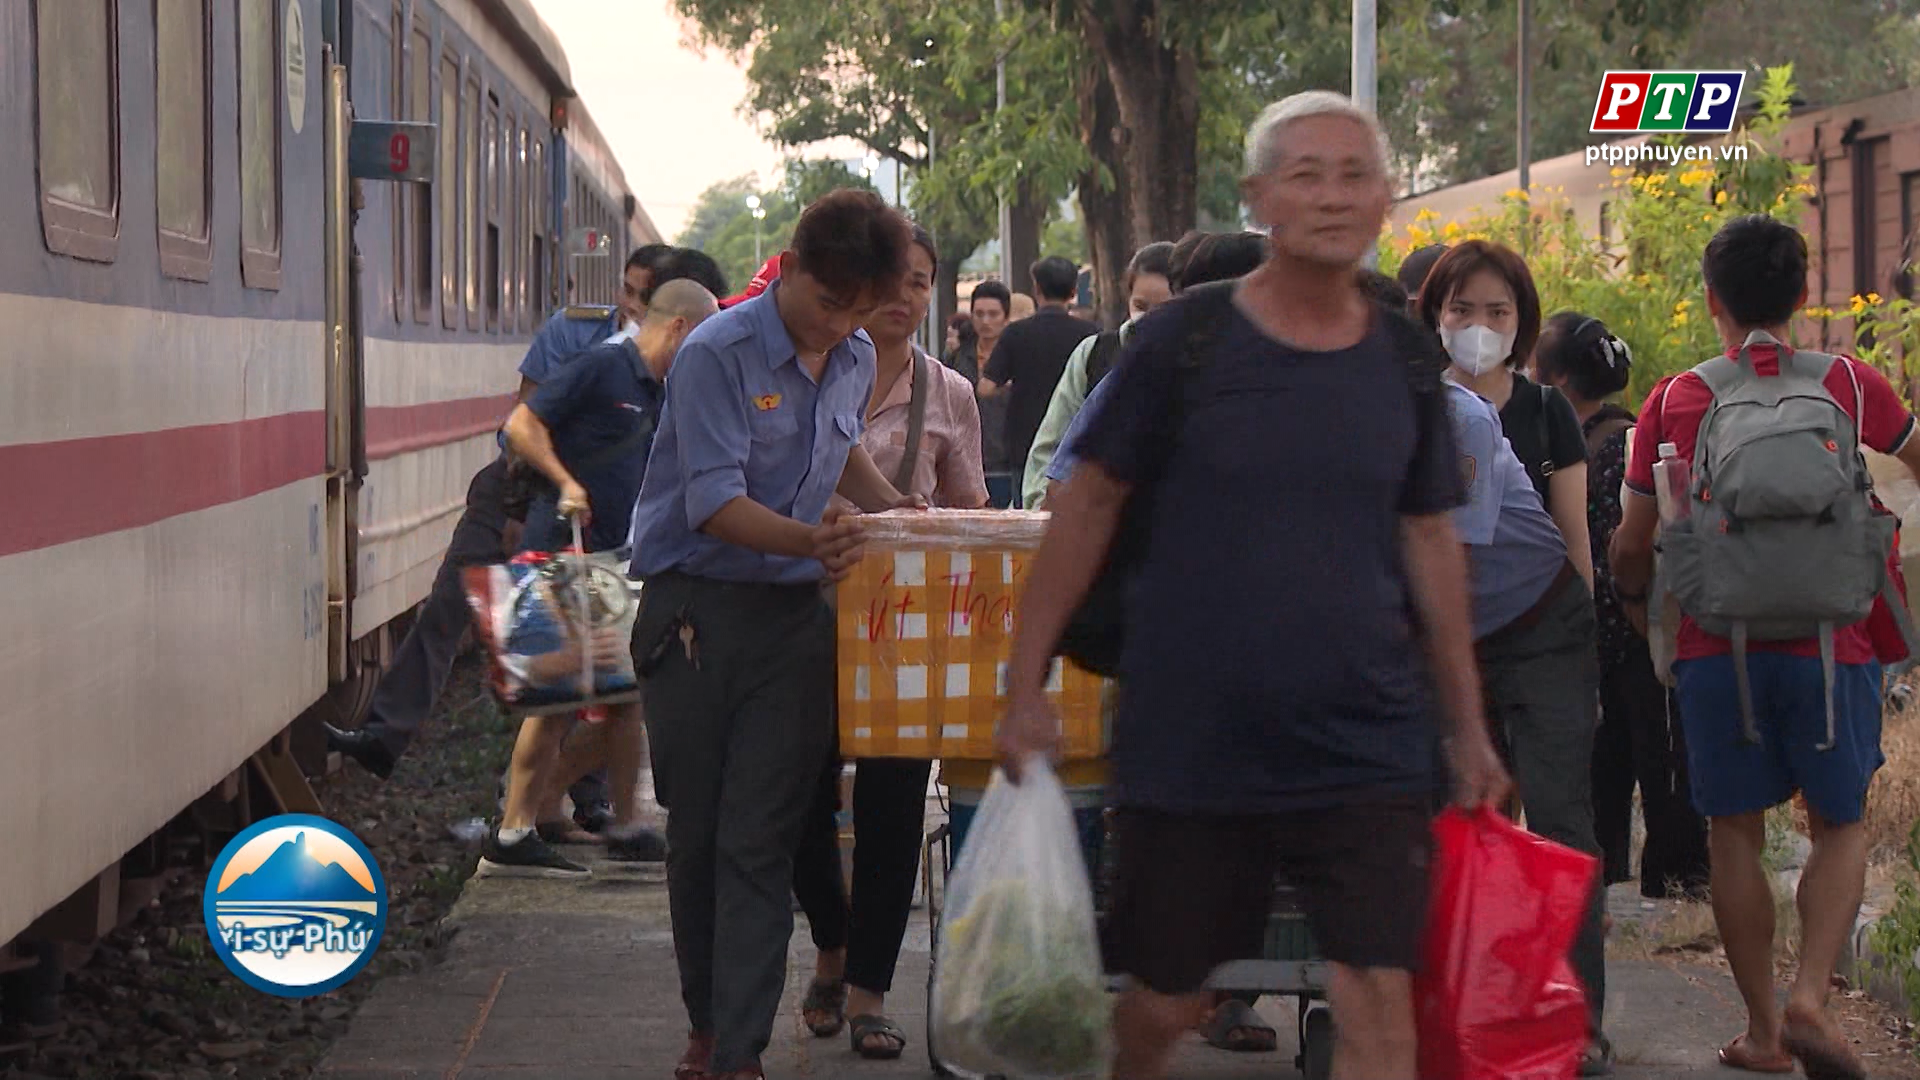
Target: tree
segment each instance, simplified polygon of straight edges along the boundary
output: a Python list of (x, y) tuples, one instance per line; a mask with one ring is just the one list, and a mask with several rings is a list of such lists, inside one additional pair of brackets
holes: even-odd
[[(953, 286), (960, 263), (997, 230), (997, 201), (965, 175), (943, 182), (942, 175), (970, 167), (970, 158), (948, 154), (994, 110), (994, 83), (954, 79), (952, 58), (979, 44), (973, 31), (983, 5), (990, 21), (991, 0), (965, 0), (918, 15), (889, 0), (845, 0), (827, 5), (814, 0), (675, 0), (679, 13), (693, 20), (701, 41), (747, 58), (751, 90), (745, 110), (764, 119), (769, 138), (795, 148), (835, 138), (853, 139), (915, 171), (914, 212), (935, 238), (941, 254), (941, 317), (955, 309)], [(1037, 251), (1040, 222), (1047, 200), (1063, 192), (1015, 175), (1005, 185), (1018, 201), (1016, 219), (1028, 247)]]
[(693, 214), (676, 242), (680, 246), (704, 250), (725, 225), (746, 210), (746, 197), (760, 193), (758, 178), (750, 174), (712, 185), (699, 196)]
[[(779, 188), (768, 191), (755, 191), (750, 177), (721, 182), (708, 188), (697, 201), (695, 215), (679, 241), (683, 246), (698, 246), (716, 260), (733, 290), (744, 290), (765, 259), (785, 248), (801, 212), (814, 200), (838, 188), (874, 189), (868, 181), (837, 160), (787, 160)], [(760, 196), (765, 217), (756, 222), (745, 201), (749, 194)]]

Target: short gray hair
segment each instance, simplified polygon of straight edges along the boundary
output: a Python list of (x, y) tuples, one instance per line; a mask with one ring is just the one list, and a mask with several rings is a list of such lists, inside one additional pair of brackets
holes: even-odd
[(1251, 125), (1246, 139), (1245, 160), (1246, 176), (1260, 176), (1277, 166), (1277, 137), (1284, 128), (1297, 121), (1316, 116), (1344, 116), (1363, 124), (1374, 136), (1383, 168), (1388, 160), (1386, 139), (1376, 117), (1356, 104), (1345, 95), (1330, 91), (1315, 90), (1298, 93), (1267, 106)]

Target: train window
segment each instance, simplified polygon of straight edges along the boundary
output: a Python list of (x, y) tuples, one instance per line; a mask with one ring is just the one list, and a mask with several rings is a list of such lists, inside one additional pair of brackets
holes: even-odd
[(211, 277), (209, 156), (208, 63), (209, 18), (207, 0), (156, 0), (156, 186), (159, 257), (163, 274), (203, 282)]
[[(434, 283), (433, 264), (433, 191), (429, 185), (409, 184), (406, 188), (412, 216), (412, 283), (414, 320), (419, 323), (428, 323), (432, 316)], [(433, 51), (428, 29), (416, 20), (411, 37), (408, 76), (408, 118), (417, 122), (431, 122), (433, 98), (431, 80)]]
[(527, 328), (526, 272), (527, 248), (525, 233), (529, 227), (530, 217), (527, 201), (527, 134), (525, 128), (516, 124), (513, 129), (510, 151), (512, 187), (512, 215), (514, 222), (509, 241), (512, 250), (511, 287), (507, 304), (513, 311), (516, 328), (524, 332)]
[[(390, 217), (389, 233), (394, 260), (392, 276), (391, 313), (396, 324), (404, 322), (411, 304), (409, 295), (411, 278), (410, 259), (411, 221), (415, 213), (412, 199), (405, 184), (389, 183), (379, 185), (387, 200)], [(408, 39), (403, 0), (393, 0), (390, 41), (392, 46), (391, 81), (386, 107), (381, 111), (397, 120), (408, 119), (407, 49)], [(368, 102), (379, 109), (379, 104)]]
[(440, 115), (438, 133), (437, 177), (434, 185), (437, 192), (440, 224), (440, 261), (442, 324), (448, 329), (457, 328), (460, 305), (459, 188), (459, 157), (457, 152), (460, 75), (459, 59), (451, 54), (443, 54), (440, 64)]
[(532, 314), (536, 325), (543, 320), (548, 309), (546, 254), (547, 250), (546, 238), (549, 208), (544, 146), (536, 136), (531, 143), (530, 150), (534, 215), (532, 219), (529, 285)]
[(480, 86), (477, 77), (467, 80), (461, 122), (462, 218), (462, 259), (465, 277), (465, 300), (468, 330), (479, 330), (480, 290), (480, 257), (477, 232), (480, 215), (478, 121), (480, 101)]
[(239, 141), (242, 260), (243, 281), (247, 287), (277, 289), (281, 283), (280, 103), (282, 98), (278, 4), (271, 0), (242, 0), (238, 5)]
[(1920, 256), (1920, 241), (1917, 237), (1916, 228), (1920, 223), (1916, 221), (1916, 215), (1920, 213), (1920, 172), (1911, 172), (1900, 175), (1900, 232), (1902, 244), (1893, 279), (1894, 291), (1905, 300), (1914, 299), (1915, 258)]
[(94, 261), (111, 262), (117, 253), (119, 197), (117, 49), (117, 2), (72, 4), (71, 0), (39, 0), (34, 6), (37, 81), (39, 178), (44, 242), (51, 251)]
[(501, 288), (500, 281), (502, 269), (500, 225), (501, 194), (500, 157), (500, 113), (498, 98), (489, 93), (483, 144), (485, 173), (484, 258), (484, 278), (486, 293), (486, 323), (489, 331), (498, 330), (501, 314)]

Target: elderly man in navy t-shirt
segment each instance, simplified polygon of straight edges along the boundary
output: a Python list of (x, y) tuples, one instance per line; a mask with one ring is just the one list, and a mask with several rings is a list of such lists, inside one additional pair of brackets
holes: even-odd
[(1411, 983), (1425, 921), (1431, 808), (1443, 775), (1437, 751), (1445, 731), (1460, 802), (1473, 807), (1501, 799), (1509, 783), (1487, 730), (1472, 651), (1465, 552), (1449, 515), (1464, 495), (1435, 358), (1406, 354), (1419, 332), (1372, 305), (1355, 280), (1360, 257), (1377, 238), (1391, 200), (1382, 138), (1374, 118), (1337, 93), (1308, 92), (1266, 109), (1248, 135), (1246, 200), (1273, 239), (1267, 261), (1235, 286), (1211, 286), (1162, 306), (1146, 316), (1101, 389), (1113, 387), (1076, 447), (1080, 455), (1031, 572), (1007, 676), (1009, 703), (997, 737), (1009, 769), (1058, 748), (1060, 727), (1045, 692), (1056, 642), (1103, 564), (1132, 492), (1148, 484), (1153, 495), (1146, 552), (1131, 569), (1112, 753), (1117, 857), (1105, 929), (1109, 967), (1136, 981), (1116, 1006), (1117, 1080), (1158, 1080), (1178, 1040), (1210, 1011), (1209, 977), (1222, 963), (1261, 956), (1277, 870), (1300, 892), (1319, 953), (1329, 964), (1335, 1077), (1415, 1080), (1417, 1051)]

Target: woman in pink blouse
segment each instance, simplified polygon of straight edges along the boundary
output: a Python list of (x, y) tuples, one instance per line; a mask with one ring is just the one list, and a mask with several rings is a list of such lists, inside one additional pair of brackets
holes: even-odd
[[(931, 767), (927, 760), (866, 758), (856, 765), (852, 811), (856, 837), (850, 902), (841, 870), (835, 814), (839, 808), (839, 761), (824, 777), (797, 857), (794, 890), (807, 916), (818, 953), (815, 978), (802, 1004), (803, 1017), (816, 1037), (831, 1038), (850, 1025), (852, 1051), (871, 1059), (899, 1058), (907, 1037), (883, 1012), (910, 913), (923, 838), (923, 817)], [(933, 242), (923, 230), (916, 229), (909, 276), (901, 299), (877, 312), (865, 328), (877, 348), (877, 375), (861, 443), (901, 493), (923, 495), (933, 506), (976, 509), (989, 502), (981, 455), (980, 417), (974, 390), (964, 376), (925, 354), (912, 341), (930, 305), (937, 264)]]

